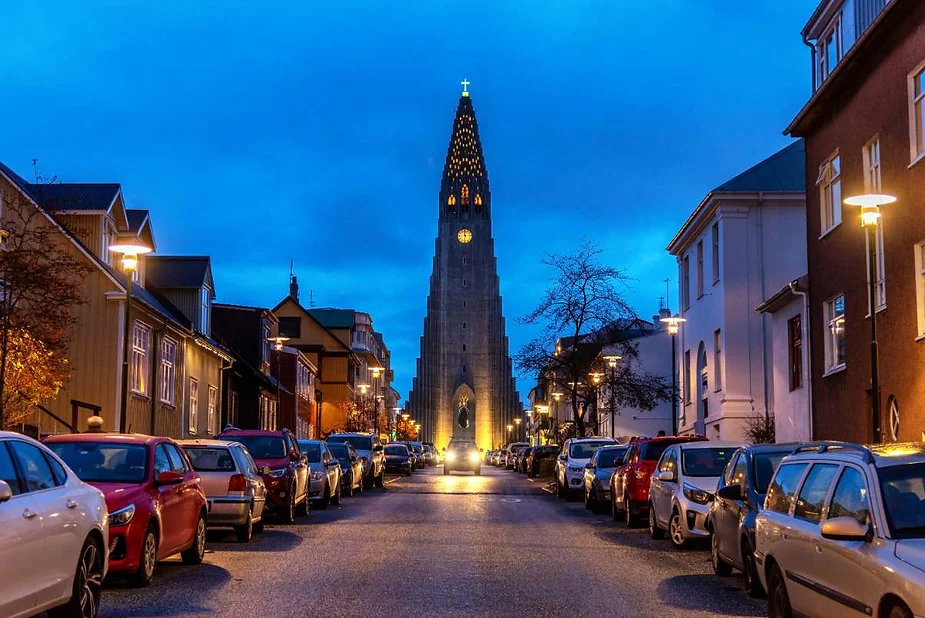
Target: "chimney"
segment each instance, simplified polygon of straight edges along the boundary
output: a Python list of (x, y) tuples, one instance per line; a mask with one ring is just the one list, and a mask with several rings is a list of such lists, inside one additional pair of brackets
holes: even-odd
[(290, 275), (289, 295), (294, 301), (299, 302), (299, 288), (296, 275)]

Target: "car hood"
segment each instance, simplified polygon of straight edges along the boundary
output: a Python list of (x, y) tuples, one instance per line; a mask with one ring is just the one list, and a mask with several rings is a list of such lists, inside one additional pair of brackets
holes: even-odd
[(712, 494), (716, 494), (717, 486), (720, 477), (689, 477), (685, 476), (683, 480), (687, 483)]
[(121, 509), (146, 497), (147, 491), (147, 484), (105, 483), (88, 483), (103, 492), (108, 510), (111, 513)]
[(320, 472), (318, 471), (324, 472), (326, 468), (324, 464), (320, 462), (316, 462), (312, 463), (309, 463), (309, 467), (311, 472)]
[(579, 459), (571, 457), (567, 459), (567, 465), (573, 467), (582, 467), (586, 465), (586, 464), (590, 462), (590, 458)]
[(345, 469), (345, 470), (350, 468), (353, 464), (354, 463), (347, 459), (342, 459), (338, 458), (337, 460), (341, 467)]
[(255, 458), (255, 462), (259, 468), (268, 467), (272, 470), (287, 468), (290, 460), (286, 457), (281, 458)]
[(407, 460), (411, 458), (409, 456), (401, 455), (387, 455), (386, 454), (385, 459), (389, 461), (398, 461)]
[(896, 545), (895, 553), (896, 557), (905, 562), (922, 571), (925, 571), (925, 539), (909, 539), (899, 541)]
[(595, 472), (596, 477), (599, 479), (604, 479), (609, 480), (612, 475), (614, 471), (614, 468), (598, 468)]

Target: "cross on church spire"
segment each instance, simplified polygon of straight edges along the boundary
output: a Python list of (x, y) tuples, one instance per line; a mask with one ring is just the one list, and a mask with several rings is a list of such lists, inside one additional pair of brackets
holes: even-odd
[(463, 89), (462, 96), (467, 97), (469, 96), (468, 89), (468, 85), (472, 84), (471, 83), (471, 82), (464, 78), (465, 79), (459, 83), (463, 86)]

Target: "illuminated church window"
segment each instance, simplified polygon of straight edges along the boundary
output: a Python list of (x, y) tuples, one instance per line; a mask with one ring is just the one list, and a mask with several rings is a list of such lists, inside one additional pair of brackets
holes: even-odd
[(461, 190), (461, 205), (468, 205), (469, 201), (469, 190), (468, 185), (463, 184)]
[(447, 201), (448, 205), (455, 205), (456, 203), (456, 199), (455, 195), (450, 195)]

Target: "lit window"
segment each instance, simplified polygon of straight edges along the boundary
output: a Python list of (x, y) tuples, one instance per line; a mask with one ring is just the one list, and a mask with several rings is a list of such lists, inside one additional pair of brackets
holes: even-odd
[(840, 158), (837, 151), (820, 166), (819, 173), (816, 184), (819, 188), (820, 200), (821, 233), (824, 234), (840, 224), (842, 212), (842, 204), (840, 178)]
[(910, 75), (909, 82), (910, 112), (910, 128), (911, 138), (910, 147), (912, 160), (916, 160), (921, 156), (925, 155), (925, 62)]
[(188, 419), (189, 433), (193, 434), (197, 433), (198, 427), (198, 380), (191, 377), (189, 381), (189, 410)]
[(456, 204), (456, 196), (451, 194), (448, 199), (447, 203), (452, 206)]
[(162, 339), (161, 348), (161, 361), (160, 400), (169, 405), (173, 405), (175, 400), (176, 362), (177, 348), (177, 343), (171, 339), (166, 337)]
[[(863, 155), (865, 191), (869, 193), (881, 193), (881, 170), (879, 137), (875, 137), (863, 147)], [(877, 280), (876, 284), (877, 302), (877, 310), (880, 311), (886, 307), (885, 289), (885, 265), (883, 231), (882, 218), (881, 224), (877, 226), (875, 235), (876, 241), (876, 261), (875, 268)], [(869, 275), (869, 262), (866, 270), (868, 274), (868, 313), (870, 310)], [(866, 259), (869, 261), (870, 249), (867, 242), (867, 237), (865, 233)]]
[(825, 365), (827, 373), (844, 367), (846, 363), (845, 339), (845, 300), (844, 295), (839, 295), (825, 302), (825, 318), (827, 325), (827, 330), (825, 342)]
[(217, 387), (210, 385), (208, 392), (208, 398), (207, 433), (213, 433), (215, 429), (215, 421), (217, 405)]
[(477, 207), (482, 205), (482, 199), (480, 194), (476, 194), (474, 199), (474, 203)]
[(460, 198), (461, 205), (468, 205), (469, 201), (469, 190), (468, 185), (464, 184), (461, 189), (461, 200)]
[(211, 303), (211, 290), (208, 286), (204, 286), (201, 290), (201, 304), (200, 327), (200, 332), (209, 335), (210, 331)]
[(148, 353), (149, 349), (151, 329), (142, 323), (136, 322), (133, 329), (131, 365), (132, 370), (131, 375), (131, 390), (136, 393), (142, 395), (148, 395), (149, 356)]

